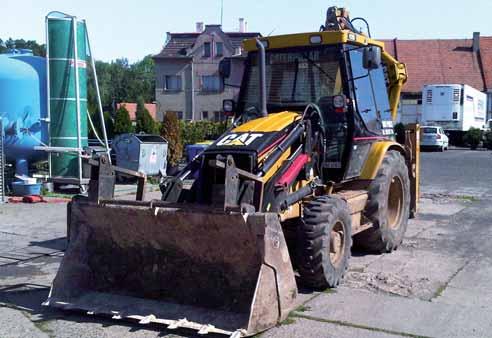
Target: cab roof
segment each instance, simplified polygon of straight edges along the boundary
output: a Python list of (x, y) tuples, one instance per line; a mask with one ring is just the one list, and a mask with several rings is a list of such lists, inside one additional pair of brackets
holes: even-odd
[[(266, 49), (277, 49), (293, 47), (315, 46), (324, 45), (345, 44), (343, 43), (359, 46), (365, 46), (372, 45), (380, 47), (384, 52), (384, 43), (380, 41), (374, 40), (364, 35), (353, 32), (349, 30), (341, 30), (337, 31), (326, 31), (306, 33), (301, 33), (264, 37), (260, 38), (260, 41), (264, 42)], [(243, 41), (243, 46), (245, 50), (249, 52), (257, 50), (256, 39), (248, 39)]]

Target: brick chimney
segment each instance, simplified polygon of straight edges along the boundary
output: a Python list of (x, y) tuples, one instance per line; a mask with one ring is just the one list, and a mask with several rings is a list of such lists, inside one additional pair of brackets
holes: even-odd
[(480, 48), (480, 32), (474, 32), (473, 35), (473, 42), (472, 49), (474, 53), (479, 52)]
[(244, 33), (246, 31), (245, 28), (245, 22), (244, 18), (239, 18), (239, 32)]
[(204, 23), (202, 22), (197, 22), (196, 25), (196, 32), (198, 33), (202, 33), (204, 29)]

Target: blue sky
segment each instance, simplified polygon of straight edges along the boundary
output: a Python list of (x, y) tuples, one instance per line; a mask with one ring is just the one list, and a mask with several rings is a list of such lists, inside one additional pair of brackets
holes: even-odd
[[(141, 0), (135, 1), (113, 0), (0, 0), (0, 36), (3, 40), (7, 37), (33, 39), (44, 42), (44, 17), (49, 11), (56, 10), (63, 11), (87, 20), (93, 51), (96, 58), (108, 61), (120, 57), (126, 57), (131, 61), (136, 61), (148, 54), (158, 53), (164, 43), (166, 32), (185, 32), (194, 31), (195, 22), (220, 23), (220, 8), (221, 0)], [(352, 17), (363, 16), (370, 22), (373, 37), (390, 38), (397, 37), (401, 39), (424, 38), (470, 38), (473, 31), (480, 31), (482, 35), (492, 35), (492, 26), (489, 21), (492, 14), (492, 0), (413, 0), (409, 1), (393, 0), (333, 0), (268, 0), (256, 1), (224, 0), (224, 15), (223, 26), (226, 31), (234, 31), (238, 29), (238, 17), (244, 17), (248, 23), (248, 31), (258, 31), (264, 34), (278, 34), (311, 31), (316, 31), (324, 21), (327, 6), (334, 5), (350, 7)]]

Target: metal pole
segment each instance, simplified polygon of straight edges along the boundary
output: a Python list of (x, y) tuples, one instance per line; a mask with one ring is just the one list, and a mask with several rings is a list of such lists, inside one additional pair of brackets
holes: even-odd
[[(73, 33), (74, 53), (75, 84), (76, 102), (77, 124), (77, 146), (80, 152), (82, 150), (81, 137), (81, 127), (80, 104), (80, 92), (79, 83), (78, 60), (78, 50), (77, 41), (78, 43), (77, 34), (77, 18), (72, 16)], [(82, 160), (81, 156), (78, 156), (79, 172), (79, 179), (82, 183)]]
[(92, 50), (90, 44), (89, 36), (86, 22), (84, 19), (86, 35), (86, 40), (90, 55), (91, 63), (92, 68), (94, 73), (94, 80), (96, 91), (98, 106), (99, 111), (100, 115), (101, 124), (103, 131), (103, 135), (106, 148), (106, 151), (108, 155), (109, 162), (111, 163), (111, 159), (109, 145), (106, 128), (105, 124), (104, 115), (100, 94), (100, 90), (99, 88), (96, 68), (95, 61)]
[[(193, 59), (191, 61), (191, 101), (192, 119), (190, 120), (194, 121), (195, 119), (195, 81)], [(184, 117), (185, 119), (187, 118), (185, 117)]]
[(258, 39), (256, 39), (256, 45), (258, 48), (258, 59), (260, 90), (259, 97), (259, 101), (261, 116), (266, 117), (268, 114), (267, 108), (266, 87), (266, 54), (265, 47), (262, 42)]
[[(47, 84), (46, 82), (47, 98), (47, 106), (48, 140), (48, 145), (51, 146), (51, 135), (50, 131), (51, 117), (51, 110), (50, 87), (50, 57), (49, 30), (48, 25), (49, 17), (49, 13), (45, 19), (46, 41), (46, 76)], [(52, 156), (49, 152), (48, 157), (49, 178), (52, 178), (51, 160)]]

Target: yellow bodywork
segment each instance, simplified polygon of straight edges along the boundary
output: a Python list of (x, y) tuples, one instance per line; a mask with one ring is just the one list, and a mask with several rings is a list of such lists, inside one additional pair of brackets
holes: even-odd
[[(406, 65), (397, 60), (387, 52), (385, 51), (383, 42), (372, 39), (364, 35), (355, 33), (348, 30), (342, 30), (338, 31), (328, 31), (274, 36), (262, 38), (259, 40), (264, 41), (266, 49), (275, 49), (301, 47), (311, 47), (319, 45), (349, 44), (357, 46), (376, 46), (381, 48), (383, 62), (386, 64), (389, 83), (388, 92), (391, 113), (393, 121), (396, 121), (397, 113), (401, 90), (407, 79)], [(244, 49), (249, 52), (257, 50), (256, 39), (248, 39), (243, 42)], [(310, 42), (315, 40), (316, 43)]]
[(285, 111), (278, 113), (270, 114), (265, 117), (255, 119), (243, 124), (232, 130), (232, 132), (273, 132), (280, 131), (287, 127), (300, 118), (300, 114), (293, 112)]
[(405, 157), (405, 151), (402, 145), (394, 141), (380, 141), (372, 144), (371, 149), (363, 168), (360, 175), (360, 179), (373, 179), (375, 178), (380, 167), (386, 152), (390, 149), (399, 150)]
[[(255, 119), (243, 124), (232, 130), (233, 134), (235, 132), (239, 133), (244, 132), (262, 132), (266, 133), (271, 132), (277, 132), (286, 128), (301, 117), (299, 113), (285, 111), (282, 112), (271, 114), (265, 117)], [(272, 168), (263, 176), (262, 180), (266, 182), (276, 173), (283, 163), (291, 154), (290, 150), (286, 150)], [(269, 153), (264, 154), (258, 159), (260, 162), (267, 157)]]

